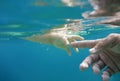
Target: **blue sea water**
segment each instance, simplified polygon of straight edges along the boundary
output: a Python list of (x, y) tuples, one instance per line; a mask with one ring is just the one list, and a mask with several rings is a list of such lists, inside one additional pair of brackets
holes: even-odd
[[(19, 0), (21, 1), (13, 0), (1, 0), (0, 3), (0, 81), (102, 81), (100, 74), (97, 75), (92, 72), (91, 68), (88, 69), (84, 71), (80, 71), (79, 69), (79, 65), (85, 57), (89, 55), (88, 48), (82, 49), (81, 48), (78, 54), (73, 51), (73, 49), (71, 49), (72, 53), (72, 56), (68, 56), (66, 52), (53, 46), (42, 44), (40, 44), (33, 42), (20, 39), (18, 38), (20, 37), (33, 34), (37, 32), (40, 32), (44, 30), (48, 30), (58, 26), (61, 25), (68, 23), (65, 19), (82, 19), (83, 25), (84, 25), (85, 29), (80, 35), (81, 35), (86, 39), (93, 39), (102, 38), (106, 36), (111, 33), (118, 33), (120, 32), (120, 28), (115, 28), (108, 25), (92, 25), (95, 21), (99, 21), (99, 19), (87, 20), (83, 19), (84, 18), (80, 15), (85, 11), (92, 10), (92, 8), (86, 0), (85, 0), (86, 4), (84, 7), (76, 6), (71, 7), (67, 6), (66, 6), (59, 0)], [(110, 80), (111, 81), (119, 81), (120, 79), (119, 78), (120, 74), (115, 74), (117, 75), (112, 76)]]

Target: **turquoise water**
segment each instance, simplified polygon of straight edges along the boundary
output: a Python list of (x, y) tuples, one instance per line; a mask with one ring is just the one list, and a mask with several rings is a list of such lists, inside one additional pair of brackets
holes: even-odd
[[(86, 20), (82, 18), (81, 14), (86, 11), (91, 10), (92, 10), (92, 7), (88, 4), (90, 3), (86, 3), (84, 7), (75, 6), (73, 7), (66, 6), (59, 0), (22, 0), (18, 1), (14, 0), (1, 0), (0, 3), (0, 56), (0, 81), (102, 81), (100, 75), (95, 75), (90, 68), (84, 71), (84, 72), (79, 70), (79, 65), (85, 57), (89, 55), (88, 49), (87, 48), (83, 49), (80, 49), (80, 51), (77, 55), (71, 48), (72, 54), (72, 56), (68, 56), (65, 51), (64, 51), (53, 46), (42, 44), (40, 44), (20, 39), (19, 37), (26, 36), (28, 36), (32, 34), (39, 33), (43, 32), (43, 30), (48, 30), (61, 25), (68, 23), (70, 23), (65, 20), (70, 19), (82, 19), (83, 25), (83, 27), (86, 29), (80, 33), (85, 39), (95, 39), (104, 37), (111, 33), (118, 33), (120, 32), (120, 28), (114, 28), (108, 25), (92, 25), (95, 21), (99, 21), (99, 17), (98, 19), (92, 19)], [(112, 76), (110, 81), (120, 81), (119, 76), (120, 74), (115, 74), (117, 75)], [(40, 3), (35, 3), (38, 1)]]

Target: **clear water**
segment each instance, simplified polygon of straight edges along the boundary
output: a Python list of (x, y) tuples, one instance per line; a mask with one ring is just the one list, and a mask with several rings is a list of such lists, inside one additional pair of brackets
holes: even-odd
[[(92, 10), (92, 9), (88, 2), (82, 9), (78, 6), (71, 7), (67, 6), (66, 6), (59, 0), (19, 0), (21, 1), (13, 0), (1, 0), (0, 3), (0, 81), (102, 81), (100, 75), (95, 75), (90, 68), (84, 71), (84, 72), (79, 70), (79, 65), (82, 60), (87, 56), (89, 55), (88, 49), (87, 48), (83, 49), (80, 50), (79, 54), (76, 54), (71, 48), (72, 54), (70, 58), (66, 53), (66, 52), (53, 46), (46, 45), (44, 44), (40, 44), (33, 42), (23, 40), (19, 39), (19, 37), (29, 35), (43, 31), (44, 30), (48, 30), (54, 27), (68, 23), (65, 19), (82, 19), (85, 30), (79, 34), (86, 38), (84, 39), (95, 39), (104, 37), (111, 33), (118, 33), (120, 32), (120, 28), (113, 28), (108, 25), (92, 25), (95, 21), (99, 21), (99, 17), (98, 19), (86, 20), (82, 18), (81, 14), (86, 11), (88, 10)], [(110, 81), (120, 81), (119, 76), (120, 74), (115, 74), (117, 75), (112, 76)], [(40, 3), (35, 3), (38, 1)], [(78, 0), (73, 0), (76, 1)]]

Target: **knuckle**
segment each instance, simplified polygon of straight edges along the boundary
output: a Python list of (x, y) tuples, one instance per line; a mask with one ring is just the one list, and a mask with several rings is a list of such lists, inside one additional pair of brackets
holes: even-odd
[(120, 34), (114, 33), (112, 33), (108, 35), (110, 38), (114, 38), (115, 39), (119, 37), (120, 35)]

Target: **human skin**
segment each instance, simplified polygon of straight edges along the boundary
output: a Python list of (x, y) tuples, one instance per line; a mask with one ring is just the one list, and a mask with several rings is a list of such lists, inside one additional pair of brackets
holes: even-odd
[(103, 20), (97, 23), (102, 24), (107, 24), (120, 26), (120, 0), (89, 0), (90, 3), (93, 8), (93, 11), (92, 11), (88, 13), (86, 13), (86, 12), (81, 15), (85, 18), (102, 17), (111, 17), (109, 19)]
[(116, 14), (116, 13), (120, 11), (120, 5), (119, 7), (120, 3), (120, 0), (89, 0), (90, 3), (93, 8), (93, 12), (92, 10), (88, 15), (87, 13), (88, 17), (92, 17), (105, 16), (112, 16)]
[(103, 20), (99, 22), (96, 23), (100, 24), (106, 24), (111, 25), (120, 26), (120, 16), (114, 16), (108, 19), (104, 20)]
[(97, 74), (104, 68), (104, 71), (102, 71), (102, 75), (101, 76), (103, 80), (104, 81), (109, 81), (110, 77), (114, 74), (120, 71), (120, 34), (113, 33), (115, 34), (111, 34), (104, 38), (93, 40), (87, 40), (75, 42), (72, 42), (71, 45), (72, 47), (83, 48), (90, 48), (89, 50), (91, 54), (83, 60), (83, 61), (80, 65), (80, 69), (85, 70), (83, 69), (87, 69), (91, 64), (92, 66), (93, 72)]
[[(84, 40), (84, 38), (83, 37), (76, 34), (71, 34), (73, 33), (69, 34), (69, 33), (76, 30), (77, 29), (69, 27), (63, 26), (65, 27), (51, 29), (47, 32), (43, 34), (35, 34), (31, 36), (25, 37), (22, 39), (27, 40), (34, 42), (45, 44), (52, 45), (58, 48), (65, 50), (70, 57), (71, 55), (71, 53), (69, 44), (72, 42), (79, 40), (80, 42), (80, 40)], [(75, 52), (78, 52), (79, 51), (78, 48), (74, 48)]]

